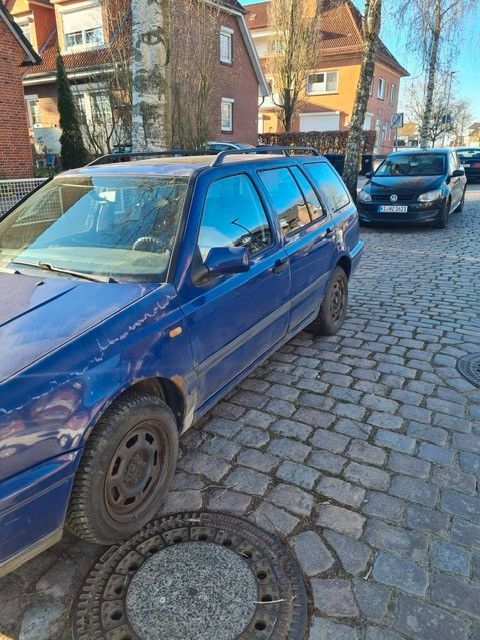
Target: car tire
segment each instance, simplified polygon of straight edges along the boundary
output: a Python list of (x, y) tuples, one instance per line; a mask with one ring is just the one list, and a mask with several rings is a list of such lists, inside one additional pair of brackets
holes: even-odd
[(334, 271), (327, 288), (327, 290), (318, 315), (314, 321), (309, 326), (310, 330), (319, 335), (323, 335), (330, 336), (336, 334), (341, 327), (345, 319), (348, 305), (348, 281), (347, 276), (343, 268), (337, 266)]
[(86, 443), (84, 452), (74, 482), (66, 519), (66, 526), (71, 532), (88, 541), (100, 544), (115, 544), (130, 537), (156, 516), (168, 493), (175, 471), (178, 452), (178, 427), (173, 413), (161, 399), (148, 393), (131, 392), (126, 394), (112, 404), (97, 423)]
[(445, 229), (447, 226), (449, 221), (451, 201), (449, 199), (444, 206), (444, 207), (441, 213), (440, 217), (435, 224), (436, 227), (440, 229)]
[(463, 192), (462, 197), (462, 198), (459, 205), (457, 207), (456, 212), (459, 213), (463, 211), (464, 203), (465, 202), (466, 186)]

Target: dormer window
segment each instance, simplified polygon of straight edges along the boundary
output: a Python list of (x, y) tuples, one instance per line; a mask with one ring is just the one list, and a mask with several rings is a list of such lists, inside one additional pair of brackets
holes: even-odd
[(96, 48), (104, 44), (104, 38), (102, 14), (101, 5), (92, 3), (86, 6), (83, 2), (81, 7), (74, 8), (72, 5), (66, 5), (61, 11), (65, 50), (69, 51), (81, 49)]

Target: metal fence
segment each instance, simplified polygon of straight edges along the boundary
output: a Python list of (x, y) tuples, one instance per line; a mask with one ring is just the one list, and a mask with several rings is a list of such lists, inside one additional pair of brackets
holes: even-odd
[(47, 178), (26, 178), (28, 179), (6, 180), (0, 180), (0, 215), (6, 212), (20, 200), (27, 195), (34, 189), (43, 183)]

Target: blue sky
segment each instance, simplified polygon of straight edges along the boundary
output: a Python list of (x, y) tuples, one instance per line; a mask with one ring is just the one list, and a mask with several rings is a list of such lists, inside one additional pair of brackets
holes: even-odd
[[(475, 17), (471, 17), (466, 26), (461, 29), (457, 54), (454, 58), (452, 68), (457, 71), (453, 85), (452, 92), (455, 97), (468, 99), (471, 104), (471, 109), (474, 120), (480, 121), (480, 73), (479, 69), (480, 29), (480, 12)], [(412, 78), (422, 77), (422, 70), (415, 56), (410, 53), (406, 38), (399, 28), (394, 12), (394, 6), (397, 0), (386, 0), (384, 4), (387, 8), (384, 12), (381, 35), (383, 40), (402, 65), (411, 73)], [(357, 7), (362, 10), (364, 5), (362, 0), (353, 0)], [(256, 0), (240, 0), (241, 4), (246, 5), (251, 4)], [(404, 89), (411, 80), (402, 80)]]

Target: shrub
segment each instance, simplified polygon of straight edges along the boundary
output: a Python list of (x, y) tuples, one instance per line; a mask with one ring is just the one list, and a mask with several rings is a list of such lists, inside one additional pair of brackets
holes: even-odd
[[(345, 131), (321, 131), (268, 133), (260, 134), (259, 138), (261, 142), (268, 145), (291, 146), (311, 146), (318, 150), (321, 154), (330, 153), (337, 153), (341, 154), (345, 153), (349, 131)], [(373, 153), (376, 137), (376, 131), (365, 131), (365, 136), (363, 154), (369, 154)]]
[(61, 162), (63, 170), (79, 167), (85, 165), (89, 159), (88, 153), (84, 145), (76, 112), (74, 100), (63, 62), (62, 56), (58, 55), (57, 60), (57, 78), (58, 96), (57, 100), (60, 119), (60, 125), (62, 132), (60, 139), (61, 151)]

